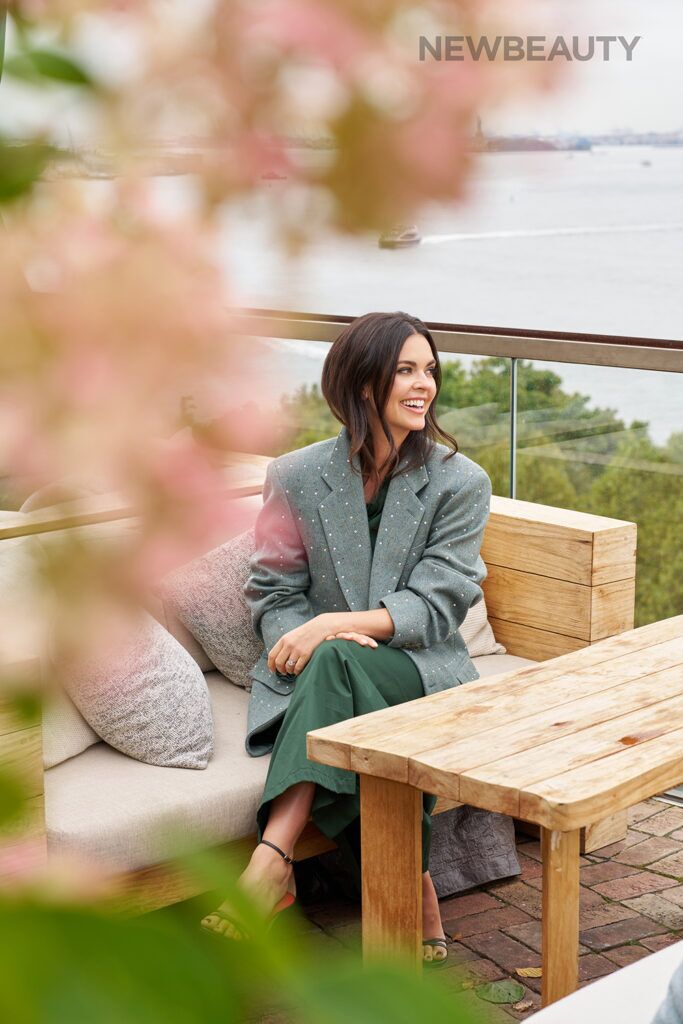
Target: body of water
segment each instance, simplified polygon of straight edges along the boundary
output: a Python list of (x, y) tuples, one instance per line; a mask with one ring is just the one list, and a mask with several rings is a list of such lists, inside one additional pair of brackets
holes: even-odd
[[(279, 251), (269, 223), (268, 206), (280, 186), (275, 181), (264, 196), (232, 210), (226, 219), (221, 256), (238, 304), (354, 316), (372, 310), (402, 309), (428, 320), (517, 328), (559, 330), (666, 338), (683, 338), (683, 149), (615, 147), (583, 152), (483, 154), (465, 204), (426, 208), (417, 223), (424, 239), (418, 247), (395, 251), (378, 249), (376, 237), (322, 239), (295, 262)], [(635, 419), (649, 421), (651, 438), (659, 444), (683, 428), (683, 378), (680, 374), (551, 363), (567, 389), (589, 395), (595, 405), (614, 409), (628, 425)], [(263, 388), (274, 395), (318, 379), (326, 347), (321, 344), (276, 342), (261, 365)]]

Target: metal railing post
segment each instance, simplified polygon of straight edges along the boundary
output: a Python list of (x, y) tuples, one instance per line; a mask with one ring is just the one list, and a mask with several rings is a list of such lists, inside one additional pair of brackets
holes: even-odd
[(510, 478), (509, 495), (512, 499), (516, 497), (516, 457), (517, 435), (517, 357), (511, 357), (510, 378)]

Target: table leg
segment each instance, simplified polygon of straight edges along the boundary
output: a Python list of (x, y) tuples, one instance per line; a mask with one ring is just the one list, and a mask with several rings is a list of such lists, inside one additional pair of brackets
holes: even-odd
[(543, 875), (542, 934), (542, 1002), (545, 1006), (571, 993), (576, 989), (578, 981), (579, 889), (579, 862), (580, 830), (562, 832), (541, 828), (541, 835)]
[(420, 967), (422, 952), (422, 833), (421, 828), (423, 803), (422, 792), (405, 784), (361, 774), (362, 924), (363, 955), (366, 960), (401, 953), (414, 959), (416, 966)]

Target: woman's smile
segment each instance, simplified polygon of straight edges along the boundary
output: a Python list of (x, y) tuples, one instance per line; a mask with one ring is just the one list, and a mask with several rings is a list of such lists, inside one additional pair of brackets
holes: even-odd
[(421, 414), (425, 412), (427, 404), (424, 398), (419, 399), (414, 399), (402, 400), (400, 404), (411, 411)]

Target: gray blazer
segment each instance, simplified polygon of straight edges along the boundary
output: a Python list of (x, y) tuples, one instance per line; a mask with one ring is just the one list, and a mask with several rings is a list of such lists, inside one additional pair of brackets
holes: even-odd
[(272, 737), (265, 732), (283, 716), (296, 680), (268, 670), (266, 652), (287, 632), (322, 612), (387, 608), (396, 629), (388, 645), (405, 649), (418, 668), (427, 695), (479, 677), (459, 631), (468, 609), (482, 598), (481, 584), (487, 573), (479, 552), (490, 506), (491, 482), (483, 468), (459, 452), (446, 460), (449, 449), (439, 443), (425, 463), (407, 473), (400, 466), (389, 485), (373, 558), (361, 477), (351, 469), (349, 434), (344, 427), (338, 436), (279, 457), (269, 465), (264, 488), (264, 504), (255, 524), (256, 543), (249, 577), (244, 589), (256, 634), (263, 640), (265, 651), (250, 673), (254, 681), (248, 713), (247, 749), (254, 757), (272, 750)]

